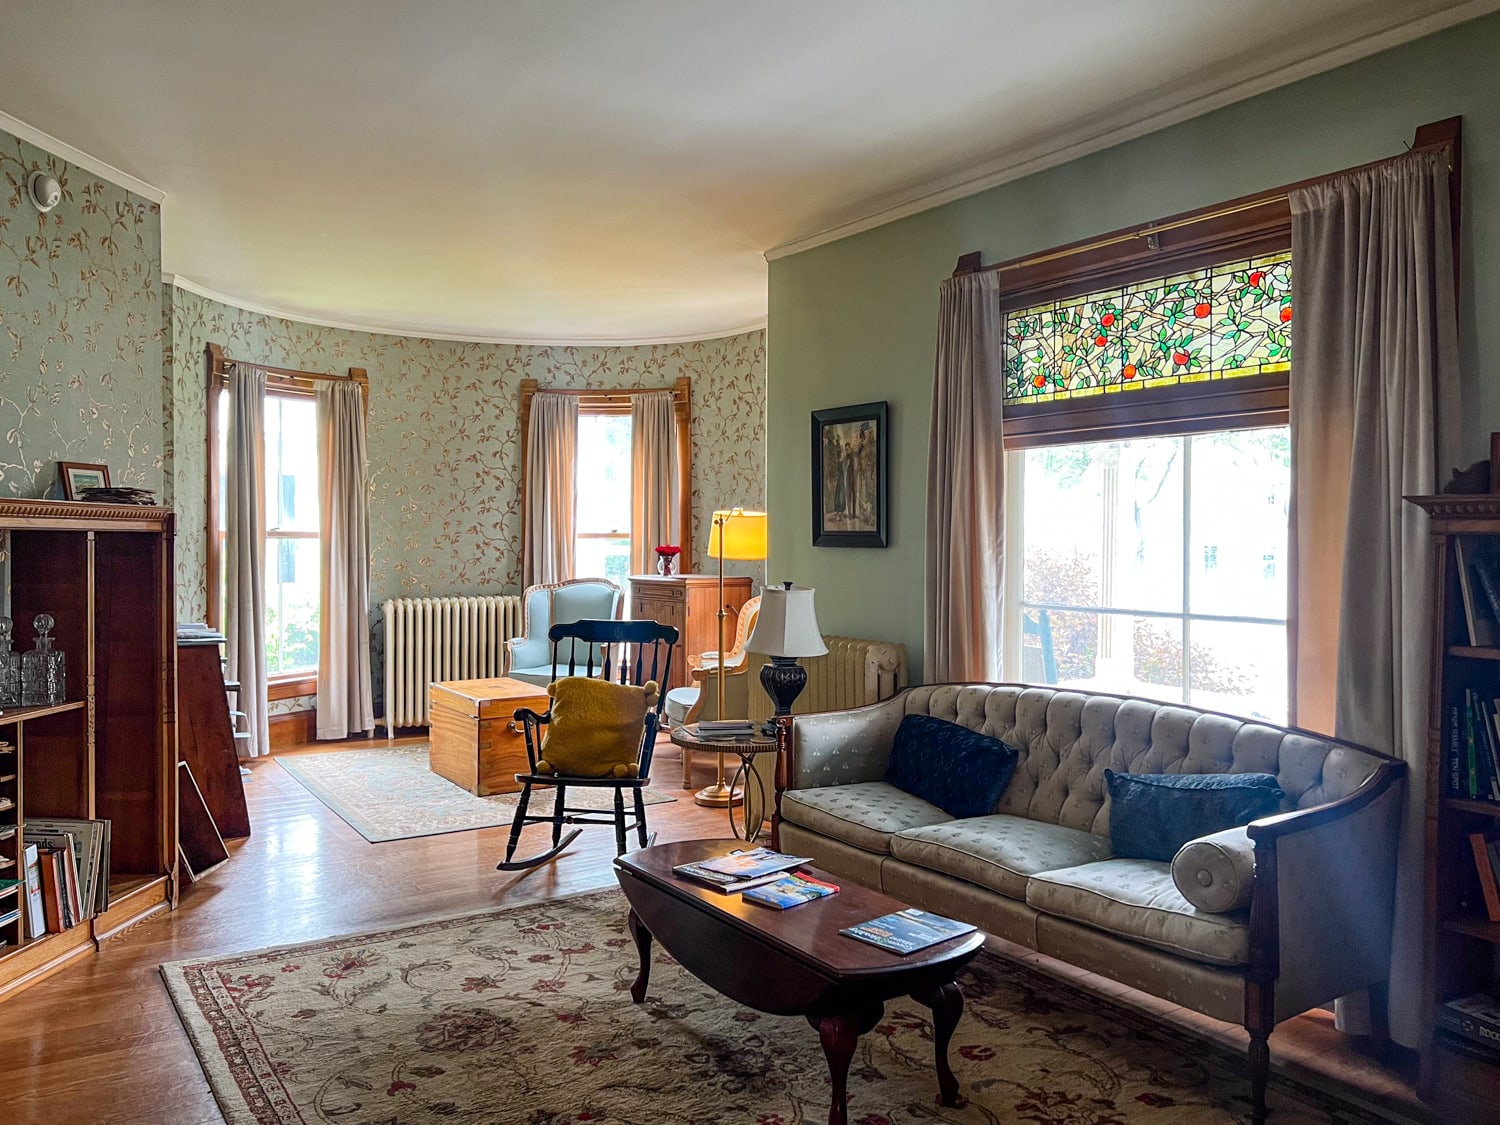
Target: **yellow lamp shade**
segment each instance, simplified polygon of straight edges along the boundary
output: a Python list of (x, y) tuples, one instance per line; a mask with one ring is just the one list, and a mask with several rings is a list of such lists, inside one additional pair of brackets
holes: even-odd
[(719, 559), (752, 561), (761, 560), (767, 558), (767, 513), (734, 509), (714, 512), (707, 557)]

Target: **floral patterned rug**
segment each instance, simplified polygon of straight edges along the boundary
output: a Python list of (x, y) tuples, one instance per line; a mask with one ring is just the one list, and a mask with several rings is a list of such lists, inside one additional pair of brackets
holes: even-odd
[[(349, 825), (373, 843), (506, 825), (511, 824), (517, 801), (515, 794), (479, 798), (435, 773), (430, 769), (428, 744), (278, 756), (274, 760)], [(574, 789), (568, 793), (568, 805), (609, 811), (613, 806), (612, 789)], [(551, 811), (552, 791), (534, 791), (531, 812)], [(671, 803), (676, 798), (649, 788), (642, 793), (647, 804)]]
[[(827, 1121), (830, 1083), (817, 1037), (803, 1020), (766, 1016), (726, 1001), (656, 950), (647, 1002), (636, 1007), (627, 992), (638, 965), (620, 893), (610, 890), (383, 932), (163, 965), (162, 974), (227, 1120), (233, 1125), (284, 1123), (532, 1125), (801, 1125)], [(968, 1104), (951, 1110), (937, 1105), (929, 1011), (911, 1000), (890, 1003), (881, 1022), (859, 1041), (850, 1077), (850, 1125), (980, 1125), (1019, 1121), (1068, 1125), (1226, 1125), (1248, 1121), (1247, 1085), (1242, 1058), (1018, 963), (984, 952), (959, 978), (967, 1003), (949, 1054)], [(1276, 1074), (1271, 1083), (1275, 1125), (1342, 1125), (1383, 1120), (1377, 1114)]]

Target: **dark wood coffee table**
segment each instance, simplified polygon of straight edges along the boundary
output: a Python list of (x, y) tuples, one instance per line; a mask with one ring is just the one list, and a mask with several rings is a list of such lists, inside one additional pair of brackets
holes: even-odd
[(818, 1032), (834, 1085), (829, 1125), (846, 1125), (847, 1073), (858, 1037), (881, 1021), (885, 1001), (906, 995), (933, 1009), (935, 1059), (941, 1104), (958, 1105), (958, 1083), (947, 1061), (948, 1046), (964, 1005), (954, 977), (982, 948), (983, 936), (975, 931), (903, 957), (838, 933), (840, 929), (904, 908), (907, 904), (835, 877), (840, 893), (781, 912), (677, 878), (672, 867), (725, 854), (742, 844), (732, 840), (698, 840), (663, 844), (628, 853), (615, 859), (616, 874), (630, 904), (629, 925), (640, 955), (640, 972), (630, 991), (636, 1003), (645, 1001), (653, 937), (690, 972), (728, 998), (765, 1013), (804, 1016)]

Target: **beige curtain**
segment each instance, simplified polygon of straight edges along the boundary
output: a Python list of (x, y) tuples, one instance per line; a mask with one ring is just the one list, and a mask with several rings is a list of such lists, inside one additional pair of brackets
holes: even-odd
[(229, 375), (229, 413), (227, 423), (226, 530), (226, 582), (225, 623), (228, 677), (240, 684), (236, 703), (245, 716), (250, 756), (269, 754), (268, 710), (265, 647), (265, 599), (264, 424), (266, 380), (263, 372), (241, 368)]
[(681, 545), (680, 518), (680, 478), (673, 393), (664, 391), (632, 395), (632, 510), (631, 514), (632, 574), (653, 573), (656, 561), (654, 549), (657, 545)]
[[(1390, 1030), (1394, 1040), (1412, 1047), (1420, 1042), (1425, 764), (1434, 577), (1425, 515), (1401, 496), (1436, 492), (1440, 472), (1457, 458), (1458, 363), (1447, 154), (1415, 153), (1293, 193), (1293, 369), (1290, 405), (1293, 465), (1292, 551), (1296, 670), (1294, 720), (1350, 740), (1400, 757), (1409, 764), (1405, 813), (1398, 849), (1395, 926), (1391, 953)], [(1341, 1023), (1354, 1031), (1363, 1020), (1354, 1003), (1340, 1003)]]
[(316, 386), (320, 488), (320, 566), (321, 598), (316, 737), (321, 740), (347, 738), (352, 734), (374, 731), (369, 620), (369, 546), (365, 400), (363, 390), (358, 383), (320, 380)]
[(942, 283), (929, 448), (923, 679), (929, 682), (997, 679), (1001, 670), (1004, 510), (1002, 424), (1003, 383), (998, 274), (989, 271), (953, 277)]
[(540, 392), (531, 399), (526, 467), (526, 523), (523, 547), (523, 586), (559, 582), (574, 577), (574, 553), (578, 403), (577, 396)]

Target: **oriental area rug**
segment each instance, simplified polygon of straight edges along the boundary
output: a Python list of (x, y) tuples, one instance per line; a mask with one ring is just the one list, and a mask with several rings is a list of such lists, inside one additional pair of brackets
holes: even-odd
[[(167, 964), (161, 972), (227, 1121), (232, 1125), (490, 1123), (501, 1125), (819, 1125), (828, 1119), (830, 1086), (817, 1036), (803, 1020), (763, 1015), (719, 997), (656, 949), (646, 1004), (634, 1005), (628, 991), (638, 968), (622, 895), (610, 890), (376, 933)], [(912, 1001), (892, 1001), (874, 1030), (860, 1037), (850, 1074), (850, 1125), (990, 1125), (1017, 1121), (1070, 1125), (1228, 1125), (1248, 1121), (1247, 1081), (1241, 1057), (1023, 965), (985, 952), (958, 978), (967, 1002), (949, 1054), (967, 1104), (951, 1109), (937, 1105), (929, 1011)], [(1349, 1125), (1383, 1120), (1370, 1111), (1275, 1073), (1270, 1098), (1275, 1125)]]
[[(511, 824), (518, 799), (512, 794), (477, 797), (435, 773), (430, 769), (428, 744), (419, 744), (368, 749), (276, 756), (274, 761), (372, 844)], [(573, 789), (568, 792), (568, 805), (608, 811), (614, 807), (612, 789)], [(551, 812), (553, 790), (533, 790), (531, 813)], [(642, 792), (646, 804), (669, 803), (676, 798), (649, 788)]]

